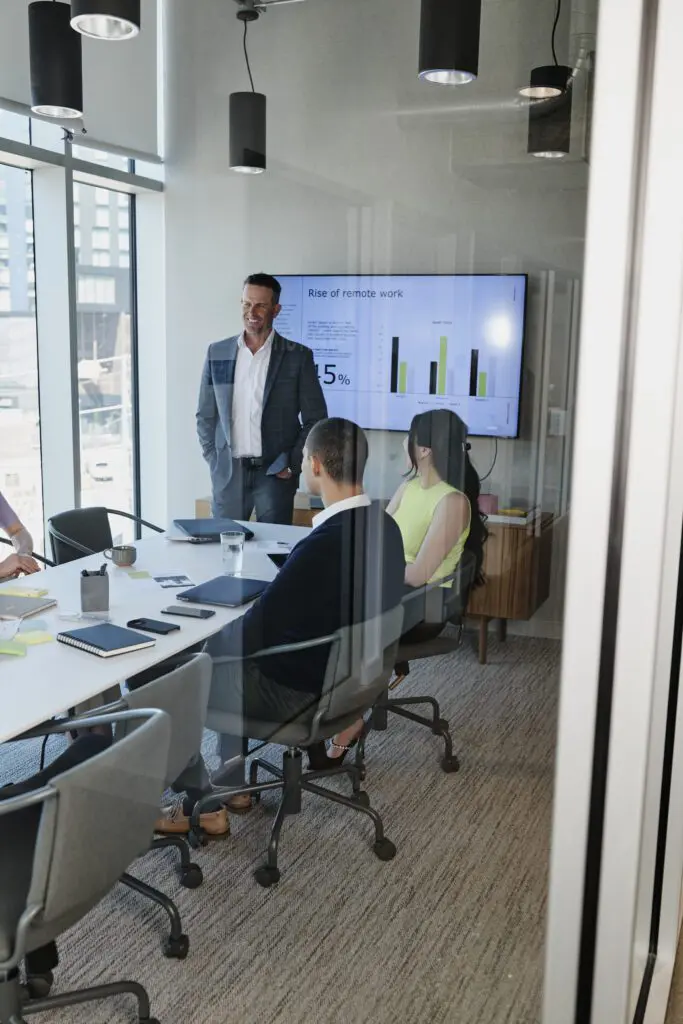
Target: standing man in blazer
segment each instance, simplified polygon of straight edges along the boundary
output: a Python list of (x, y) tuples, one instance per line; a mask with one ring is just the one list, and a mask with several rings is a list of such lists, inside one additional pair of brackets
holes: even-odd
[(243, 334), (210, 344), (203, 370), (196, 418), (199, 441), (211, 474), (213, 516), (248, 520), (254, 508), (259, 522), (291, 524), (305, 438), (315, 423), (327, 416), (327, 409), (310, 348), (282, 337), (272, 327), (280, 309), (281, 284), (273, 277), (261, 273), (248, 276), (244, 284), (242, 299)]

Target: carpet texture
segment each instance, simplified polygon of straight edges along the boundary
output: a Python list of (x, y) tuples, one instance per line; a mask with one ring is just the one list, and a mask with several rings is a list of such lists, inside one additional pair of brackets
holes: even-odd
[[(192, 948), (185, 962), (164, 960), (159, 945), (166, 932), (165, 915), (121, 886), (61, 941), (55, 992), (125, 978), (140, 981), (150, 993), (153, 1014), (164, 1024), (366, 1024), (538, 1024), (540, 1016), (546, 897), (560, 648), (556, 642), (514, 637), (501, 645), (491, 642), (488, 666), (479, 666), (469, 642), (457, 654), (416, 663), (396, 695), (429, 693), (441, 700), (463, 766), (458, 774), (447, 775), (440, 769), (441, 743), (426, 730), (390, 715), (388, 731), (369, 736), (367, 789), (398, 851), (395, 861), (383, 864), (372, 855), (372, 830), (360, 815), (305, 794), (302, 815), (285, 820), (280, 849), (281, 883), (268, 891), (257, 886), (250, 873), (262, 861), (276, 798), (268, 793), (251, 815), (232, 819), (232, 835), (195, 855), (206, 875), (202, 888), (188, 892), (179, 886), (171, 852), (146, 856), (131, 872), (161, 888), (177, 901)], [(45, 1020), (55, 1024), (116, 1024), (136, 1021), (132, 1001), (124, 999), (51, 1013)], [(38, 768), (36, 744), (0, 747), (0, 783), (30, 774)], [(50, 741), (53, 755), (61, 741)]]

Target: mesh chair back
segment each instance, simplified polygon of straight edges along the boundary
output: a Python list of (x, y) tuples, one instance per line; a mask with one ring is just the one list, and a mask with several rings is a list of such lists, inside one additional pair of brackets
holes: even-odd
[(54, 562), (58, 565), (83, 557), (88, 553), (99, 552), (111, 547), (113, 542), (108, 513), (105, 507), (95, 507), (91, 508), (75, 509), (54, 515), (48, 521), (48, 530)]
[(38, 832), (28, 904), (44, 908), (36, 924), (43, 940), (52, 933), (53, 938), (77, 921), (106, 895), (135, 859), (148, 850), (164, 787), (171, 728), (169, 717), (158, 711), (123, 713), (107, 717), (113, 721), (129, 715), (138, 725), (103, 752), (52, 780), (49, 787), (57, 792), (57, 799), (46, 802)]
[(335, 720), (357, 712), (361, 713), (370, 708), (385, 689), (392, 673), (403, 622), (403, 609), (401, 605), (364, 622), (339, 630), (339, 643), (331, 649), (320, 706), (323, 711), (323, 720)]
[(444, 622), (449, 621), (459, 624), (465, 614), (470, 592), (474, 581), (476, 570), (476, 559), (472, 553), (465, 551), (455, 571), (451, 588), (440, 588), (444, 590), (448, 589), (449, 593), (444, 598)]
[[(210, 690), (212, 667), (211, 658), (206, 654), (182, 655), (173, 661), (173, 668), (164, 675), (158, 676), (158, 666), (150, 671), (150, 680), (145, 680), (146, 673), (142, 673), (128, 683), (135, 686), (125, 697), (126, 704), (132, 709), (155, 708), (167, 713), (171, 721), (171, 737), (166, 781), (168, 785), (173, 783), (200, 749)], [(126, 721), (117, 728), (117, 736), (129, 730), (130, 725)]]
[(420, 623), (437, 624), (451, 622), (459, 625), (465, 613), (476, 570), (476, 560), (471, 553), (465, 552), (453, 574), (449, 577), (450, 585), (444, 586), (437, 582), (414, 588), (407, 587), (403, 599), (406, 629)]

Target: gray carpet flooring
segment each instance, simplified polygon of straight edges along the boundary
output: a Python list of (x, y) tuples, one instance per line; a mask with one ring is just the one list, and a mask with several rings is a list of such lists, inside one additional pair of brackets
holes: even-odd
[[(148, 987), (154, 1015), (164, 1024), (295, 1024), (323, 1021), (327, 1024), (536, 1024), (540, 1019), (545, 916), (560, 646), (556, 642), (515, 637), (502, 646), (491, 642), (489, 666), (481, 667), (469, 642), (456, 655), (417, 663), (398, 693), (431, 693), (440, 699), (463, 764), (460, 773), (447, 775), (440, 769), (441, 743), (424, 730), (391, 715), (388, 731), (369, 736), (367, 789), (399, 851), (394, 861), (382, 864), (371, 852), (371, 830), (359, 814), (306, 795), (302, 815), (286, 820), (281, 843), (281, 883), (268, 891), (257, 886), (250, 873), (262, 860), (275, 801), (270, 795), (248, 816), (232, 819), (233, 835), (196, 854), (206, 876), (201, 889), (186, 892), (178, 885), (172, 854), (151, 855), (136, 863), (134, 873), (166, 890), (178, 902), (192, 947), (185, 962), (165, 960), (159, 947), (165, 932), (165, 916), (121, 886), (62, 940), (55, 991), (129, 977)], [(123, 1000), (52, 1013), (46, 1020), (59, 1024), (122, 1024), (136, 1020), (131, 1002)], [(27, 743), (0, 748), (0, 782), (36, 770), (36, 750)]]

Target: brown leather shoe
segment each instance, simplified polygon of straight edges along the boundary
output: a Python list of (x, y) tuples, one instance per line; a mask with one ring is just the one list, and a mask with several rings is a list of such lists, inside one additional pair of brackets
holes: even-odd
[[(187, 835), (190, 830), (190, 818), (183, 813), (182, 803), (180, 802), (173, 807), (164, 808), (162, 817), (155, 822), (154, 831), (160, 834), (175, 835)], [(226, 808), (222, 808), (217, 811), (202, 813), (200, 817), (200, 825), (206, 835), (210, 837), (224, 837), (230, 835), (230, 828)]]

